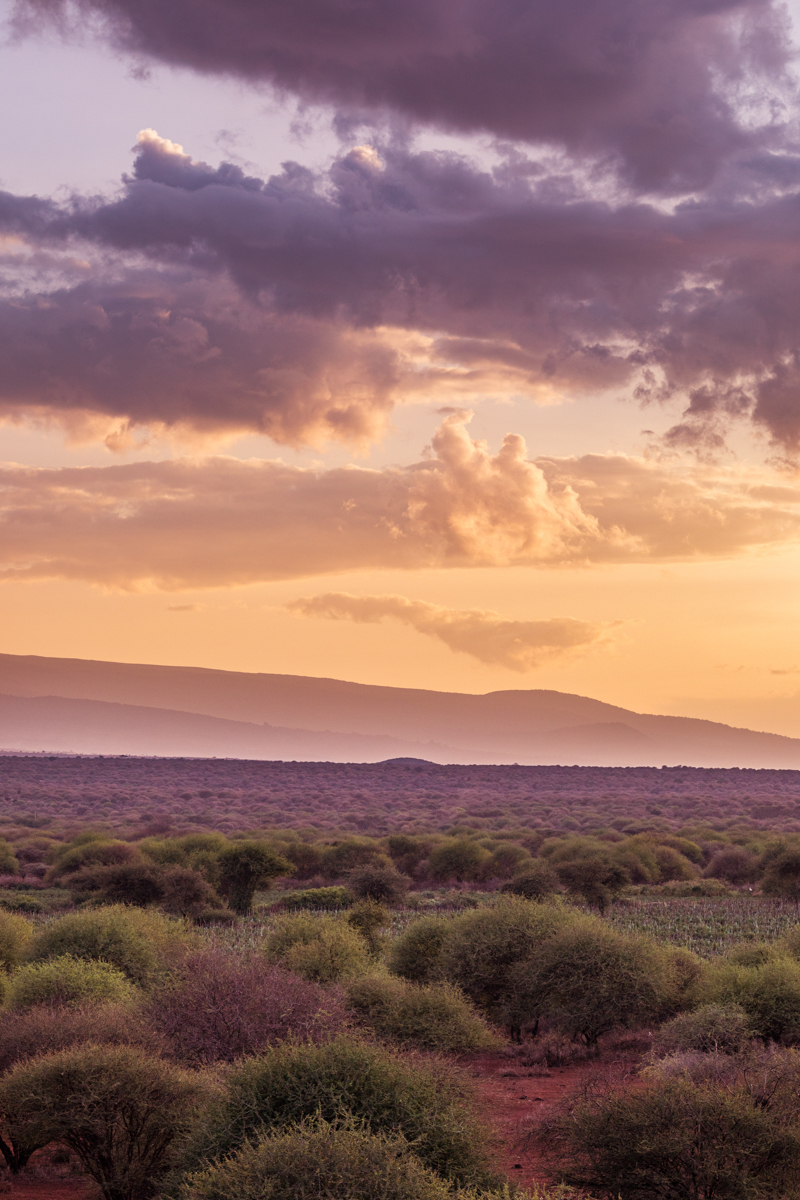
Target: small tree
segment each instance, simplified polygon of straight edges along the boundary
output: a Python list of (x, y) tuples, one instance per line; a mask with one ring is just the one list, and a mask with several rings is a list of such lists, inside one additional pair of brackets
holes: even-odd
[(453, 927), (452, 918), (427, 916), (414, 921), (394, 942), (389, 952), (388, 961), (389, 970), (394, 974), (414, 982), (428, 982), (437, 977), (440, 957), (445, 943)]
[(14, 1144), (27, 1145), (60, 1141), (73, 1151), (106, 1200), (146, 1200), (156, 1192), (174, 1146), (188, 1135), (198, 1105), (211, 1094), (210, 1083), (134, 1048), (88, 1045), (67, 1051), (48, 1055), (19, 1064), (0, 1080), (0, 1108), (6, 1129), (12, 1131)]
[(800, 847), (786, 850), (773, 859), (767, 867), (762, 882), (762, 889), (765, 894), (795, 901), (800, 900)]
[(293, 869), (292, 864), (265, 842), (250, 840), (235, 843), (224, 849), (219, 856), (219, 891), (225, 896), (233, 910), (242, 916), (251, 910), (254, 893), (258, 887), (282, 875), (290, 875)]
[(378, 864), (368, 864), (351, 872), (347, 878), (348, 888), (358, 899), (374, 901), (391, 905), (401, 904), (406, 894), (410, 881), (392, 867)]
[(630, 876), (627, 870), (617, 863), (605, 861), (598, 856), (557, 863), (555, 868), (559, 881), (570, 892), (583, 898), (588, 905), (597, 908), (602, 916), (623, 889), (630, 884)]
[(85, 867), (67, 876), (66, 882), (75, 900), (96, 899), (108, 904), (126, 904), (144, 908), (159, 903), (163, 897), (163, 885), (161, 873), (153, 864), (143, 861), (134, 861), (125, 863)]
[(428, 871), (433, 879), (440, 882), (454, 880), (459, 883), (474, 879), (479, 875), (482, 866), (490, 857), (487, 851), (476, 841), (466, 838), (449, 838), (433, 850), (428, 860)]

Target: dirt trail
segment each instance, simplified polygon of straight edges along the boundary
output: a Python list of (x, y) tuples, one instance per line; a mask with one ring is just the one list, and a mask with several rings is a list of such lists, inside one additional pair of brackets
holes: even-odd
[(547, 1182), (540, 1158), (533, 1148), (525, 1148), (523, 1142), (524, 1134), (533, 1121), (549, 1113), (564, 1096), (576, 1090), (583, 1078), (601, 1072), (606, 1076), (627, 1073), (625, 1067), (617, 1061), (604, 1063), (602, 1058), (570, 1067), (553, 1068), (546, 1074), (535, 1074), (534, 1070), (501, 1053), (474, 1055), (464, 1066), (475, 1087), (482, 1116), (497, 1132), (499, 1139), (496, 1163), (512, 1182), (526, 1187)]
[(21, 1200), (88, 1200), (93, 1194), (84, 1180), (51, 1180), (28, 1179), (14, 1181), (9, 1192), (2, 1193), (13, 1200), (17, 1197)]

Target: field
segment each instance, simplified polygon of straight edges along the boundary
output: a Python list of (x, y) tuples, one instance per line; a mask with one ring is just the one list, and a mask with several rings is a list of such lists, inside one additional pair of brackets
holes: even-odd
[(430, 832), (464, 822), (475, 828), (498, 831), (519, 826), (556, 831), (577, 831), (603, 827), (672, 829), (703, 823), (718, 829), (738, 825), (779, 832), (800, 831), (800, 771), (740, 769), (441, 766), (400, 761), (381, 764), (292, 763), (210, 759), (102, 758), (0, 755), (0, 789), (6, 818), (36, 826), (51, 821), (103, 822), (115, 827), (240, 830), (273, 826), (383, 834), (396, 830)]

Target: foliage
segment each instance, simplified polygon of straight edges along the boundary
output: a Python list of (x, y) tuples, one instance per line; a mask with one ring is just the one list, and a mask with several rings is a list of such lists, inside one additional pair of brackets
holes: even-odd
[(483, 865), (490, 857), (487, 851), (476, 841), (466, 838), (448, 838), (445, 842), (437, 846), (431, 853), (428, 860), (428, 871), (432, 879), (441, 882), (455, 881), (459, 883), (477, 878)]
[(20, 1063), (0, 1079), (0, 1107), (6, 1128), (12, 1131), (14, 1144), (61, 1142), (73, 1150), (105, 1200), (145, 1200), (158, 1192), (159, 1179), (169, 1163), (171, 1151), (189, 1134), (198, 1105), (210, 1095), (210, 1083), (130, 1046), (115, 1047), (90, 1044)]
[(361, 1124), (353, 1121), (334, 1124), (321, 1120), (304, 1122), (294, 1129), (262, 1137), (255, 1143), (248, 1143), (236, 1155), (191, 1176), (181, 1191), (181, 1197), (187, 1200), (295, 1200), (299, 1197), (326, 1195), (341, 1200), (450, 1200), (452, 1194), (446, 1182), (424, 1167), (401, 1135), (388, 1133), (372, 1134)]
[(451, 919), (431, 916), (417, 919), (397, 938), (389, 950), (388, 961), (389, 970), (394, 974), (417, 983), (429, 982), (437, 976), (439, 961), (443, 947), (453, 927)]
[(413, 984), (393, 977), (373, 976), (351, 982), (347, 988), (348, 1005), (364, 1025), (380, 1036), (409, 1047), (455, 1053), (499, 1048), (501, 1042), (475, 1011), (460, 991), (449, 984)]
[(706, 1004), (692, 1011), (679, 1014), (661, 1026), (654, 1037), (653, 1049), (656, 1054), (666, 1055), (689, 1051), (711, 1052), (729, 1054), (738, 1054), (753, 1036), (749, 1018), (745, 1010), (738, 1005)]
[(800, 1041), (800, 963), (788, 957), (773, 958), (759, 966), (741, 966), (722, 960), (710, 966), (699, 981), (695, 992), (698, 1003), (737, 1004), (746, 1012), (754, 1034), (764, 1039), (791, 1043)]
[(379, 864), (370, 863), (353, 870), (347, 877), (348, 888), (358, 899), (374, 901), (391, 905), (398, 905), (403, 901), (410, 881), (392, 867)]
[(349, 838), (337, 842), (324, 848), (322, 855), (321, 872), (324, 877), (331, 880), (347, 876), (352, 872), (367, 865), (390, 865), (381, 847), (368, 838)]
[(77, 838), (72, 842), (58, 848), (55, 861), (48, 875), (47, 881), (53, 883), (61, 882), (70, 875), (90, 867), (117, 865), (130, 862), (138, 858), (138, 851), (128, 843), (119, 840), (103, 838), (96, 835), (87, 838)]
[(464, 1185), (490, 1185), (494, 1180), (487, 1161), (488, 1131), (474, 1118), (462, 1084), (442, 1067), (412, 1060), (346, 1036), (324, 1045), (280, 1045), (235, 1067), (230, 1075), (228, 1096), (215, 1115), (198, 1134), (189, 1152), (189, 1166), (234, 1154), (250, 1137), (285, 1130), (312, 1116), (333, 1122), (351, 1116), (361, 1121), (371, 1134), (404, 1135), (424, 1164), (447, 1180)]
[(142, 986), (150, 986), (161, 975), (167, 966), (182, 959), (190, 948), (191, 940), (185, 929), (177, 922), (160, 914), (124, 906), (109, 906), (65, 915), (45, 926), (33, 939), (28, 957), (36, 962), (67, 954), (84, 959), (102, 961), (117, 967), (133, 982)]
[(271, 961), (281, 963), (287, 970), (295, 972), (308, 980), (320, 983), (333, 983), (365, 973), (369, 966), (369, 951), (365, 941), (356, 930), (342, 920), (333, 917), (299, 914), (280, 918), (266, 942), (266, 954)]
[(233, 911), (241, 915), (250, 912), (256, 888), (279, 876), (291, 874), (292, 865), (267, 843), (255, 840), (248, 840), (231, 844), (220, 852), (218, 859), (219, 878), (218, 889), (227, 900)]
[(788, 900), (796, 901), (800, 900), (800, 847), (793, 847), (786, 850), (770, 861), (762, 880), (762, 889), (765, 894)]
[(77, 1007), (87, 1004), (115, 1003), (120, 1004), (132, 1003), (136, 994), (135, 989), (123, 973), (108, 963), (97, 961), (87, 961), (66, 954), (43, 962), (26, 964), (13, 975), (8, 986), (7, 1003), (10, 1009), (27, 1009), (44, 1004), (59, 1006)]
[(596, 921), (584, 918), (547, 939), (533, 955), (520, 961), (509, 971), (508, 1007), (516, 1025), (532, 1023), (544, 1017), (562, 1032), (582, 1040), (588, 1045), (595, 1045), (601, 1035), (618, 1026), (637, 1027), (657, 1020), (672, 1008), (674, 983), (669, 957), (654, 944), (643, 939), (626, 937)]
[(348, 913), (345, 919), (348, 925), (359, 933), (364, 939), (371, 954), (377, 955), (384, 946), (384, 940), (379, 932), (390, 923), (391, 915), (387, 909), (376, 900), (365, 899), (358, 902)]
[(741, 1087), (722, 1087), (680, 1078), (654, 1082), (642, 1088), (589, 1095), (574, 1104), (569, 1114), (543, 1128), (541, 1142), (559, 1176), (575, 1186), (588, 1188), (596, 1196), (616, 1200), (763, 1200), (790, 1195), (800, 1170), (800, 1133)]
[(285, 896), (273, 906), (273, 910), (288, 910), (295, 909), (300, 910), (339, 911), (351, 908), (355, 900), (354, 895), (348, 888), (341, 886), (310, 888), (309, 889), (293, 892)]
[(190, 956), (176, 973), (150, 997), (144, 1013), (149, 1024), (166, 1040), (171, 1054), (190, 1067), (230, 1061), (259, 1052), (269, 1045), (289, 1037), (320, 1040), (344, 1029), (348, 1018), (342, 1001), (336, 990), (326, 989), (270, 964), (259, 957), (237, 955), (217, 947), (209, 947)]
[(20, 868), (18, 858), (10, 844), (4, 839), (0, 837), (0, 875), (11, 875), (19, 873)]
[(27, 1010), (6, 1010), (0, 1014), (0, 1075), (20, 1061), (85, 1043), (137, 1045), (156, 1054), (166, 1048), (160, 1035), (135, 1007), (128, 1004), (83, 1004), (75, 1008), (55, 1007), (39, 1004)]
[(443, 977), (461, 988), (466, 995), (496, 1023), (508, 1020), (513, 969), (539, 952), (549, 938), (575, 921), (578, 917), (568, 912), (515, 897), (506, 897), (494, 906), (463, 914), (453, 919), (449, 934), (440, 952), (439, 967)]
[(144, 907), (159, 903), (163, 897), (163, 886), (160, 873), (152, 864), (142, 861), (133, 861), (117, 864), (88, 866), (71, 873), (66, 880), (76, 902), (92, 899), (108, 904), (120, 904)]
[(30, 921), (19, 915), (0, 911), (0, 970), (9, 971), (16, 967), (22, 962), (33, 935), (33, 927)]
[(597, 908), (602, 915), (631, 881), (629, 872), (620, 863), (608, 862), (599, 857), (587, 857), (558, 862), (554, 868), (560, 883), (569, 892), (580, 897), (589, 905)]
[(518, 896), (528, 900), (540, 901), (559, 890), (559, 879), (553, 870), (543, 861), (537, 860), (525, 866), (524, 871), (503, 885), (502, 892)]

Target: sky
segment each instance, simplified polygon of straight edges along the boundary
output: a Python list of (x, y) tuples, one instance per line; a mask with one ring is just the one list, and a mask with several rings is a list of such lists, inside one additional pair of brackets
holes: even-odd
[(0, 501), (0, 651), (314, 675), (459, 692), (538, 687), (579, 693), (642, 711), (688, 714), (800, 736), (800, 150), (796, 10), (767, 0), (458, 0), (115, 0), (0, 0)]

